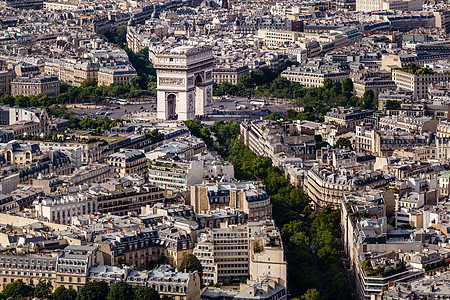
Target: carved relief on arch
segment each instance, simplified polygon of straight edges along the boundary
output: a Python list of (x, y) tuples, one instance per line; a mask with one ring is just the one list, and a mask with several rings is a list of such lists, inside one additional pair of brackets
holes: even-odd
[(159, 79), (159, 83), (160, 85), (171, 86), (183, 86), (184, 84), (184, 78), (174, 78), (160, 77)]

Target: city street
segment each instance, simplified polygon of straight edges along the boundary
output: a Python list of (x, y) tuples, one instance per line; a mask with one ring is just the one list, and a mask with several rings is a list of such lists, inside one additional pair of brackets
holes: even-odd
[[(213, 113), (201, 119), (206, 122), (213, 122), (219, 120), (239, 120), (252, 118), (257, 119), (263, 118), (269, 115), (273, 112), (277, 112), (281, 115), (285, 114), (288, 108), (288, 105), (265, 105), (262, 108), (255, 104), (253, 109), (251, 102), (255, 99), (250, 99), (243, 97), (229, 97), (213, 103)], [(113, 119), (141, 119), (156, 120), (156, 102), (151, 103), (131, 104), (122, 105), (116, 104), (101, 105), (81, 104), (70, 105), (69, 108), (79, 117), (100, 118), (107, 117)]]

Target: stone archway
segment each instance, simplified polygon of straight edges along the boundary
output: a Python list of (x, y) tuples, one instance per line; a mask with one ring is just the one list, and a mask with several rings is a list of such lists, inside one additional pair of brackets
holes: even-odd
[(168, 118), (172, 120), (173, 120), (177, 119), (176, 106), (176, 95), (174, 94), (169, 94), (167, 97), (167, 106)]
[(203, 82), (203, 79), (201, 75), (199, 74), (198, 74), (195, 79), (195, 86), (197, 87), (202, 86)]
[(204, 115), (204, 111), (205, 101), (204, 97), (205, 91), (205, 87), (203, 75), (204, 74), (200, 73), (195, 75), (195, 83), (194, 81), (195, 90), (194, 94), (195, 100), (194, 99), (195, 105), (195, 114), (198, 115)]

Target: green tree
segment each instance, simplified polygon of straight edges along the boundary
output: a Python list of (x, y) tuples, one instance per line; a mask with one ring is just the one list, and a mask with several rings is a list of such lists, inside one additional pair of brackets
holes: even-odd
[(34, 288), (33, 293), (34, 297), (44, 299), (48, 299), (51, 293), (52, 287), (50, 282), (46, 282), (45, 280), (40, 280), (37, 286)]
[(154, 289), (150, 287), (142, 286), (138, 286), (140, 287), (136, 287), (134, 291), (134, 300), (159, 300), (160, 298), (160, 296), (158, 292)]
[(272, 113), (272, 114), (265, 118), (271, 120), (276, 121), (282, 118), (282, 117), (279, 113), (275, 112)]
[(385, 106), (386, 109), (399, 109), (401, 106), (401, 102), (399, 101), (391, 100), (387, 100)]
[(318, 300), (322, 299), (320, 295), (320, 292), (316, 289), (308, 289), (306, 293), (305, 294), (301, 296), (301, 300)]
[(111, 286), (108, 296), (107, 300), (126, 300), (130, 298), (134, 299), (134, 293), (133, 288), (131, 285), (124, 281), (118, 281)]
[(352, 145), (349, 139), (347, 138), (340, 137), (336, 142), (334, 146), (335, 148), (346, 147), (352, 150)]
[(75, 300), (77, 297), (77, 293), (74, 289), (70, 288), (71, 289), (67, 289), (63, 286), (59, 286), (53, 293), (52, 292), (51, 299), (56, 300)]
[(377, 101), (375, 100), (374, 93), (371, 89), (367, 89), (369, 90), (366, 90), (362, 98), (361, 97), (361, 102), (360, 107), (366, 109), (375, 109), (377, 106)]
[(333, 86), (333, 81), (330, 79), (328, 78), (324, 80), (323, 87), (326, 90), (331, 90), (331, 89)]
[(80, 86), (82, 88), (92, 87), (96, 87), (97, 85), (97, 80), (95, 78), (92, 78), (88, 79), (82, 82)]
[(326, 147), (329, 146), (328, 142), (324, 142), (321, 135), (316, 135), (314, 136), (315, 140), (315, 149), (318, 150), (322, 148), (322, 147)]
[(251, 77), (251, 75), (247, 74), (248, 75), (244, 75), (240, 76), (237, 82), (237, 88), (241, 90), (251, 88), (253, 85), (253, 81)]
[(288, 120), (293, 120), (297, 119), (298, 113), (296, 110), (292, 109), (288, 109), (287, 112), (286, 116)]
[(198, 272), (200, 276), (201, 277), (203, 273), (202, 270), (202, 266), (200, 262), (196, 256), (192, 254), (185, 254), (179, 268), (180, 273), (181, 272), (191, 272), (198, 271)]
[(348, 93), (353, 93), (353, 83), (352, 79), (348, 78), (345, 78), (342, 82), (342, 92), (343, 94)]
[(106, 300), (109, 292), (109, 287), (107, 283), (103, 281), (90, 282), (90, 281), (86, 283), (80, 288), (80, 289), (77, 295), (76, 300)]
[(4, 298), (9, 298), (9, 297), (22, 299), (20, 298), (31, 296), (33, 290), (31, 286), (27, 285), (20, 279), (6, 285), (3, 290), (1, 294)]
[(196, 119), (191, 119), (193, 120), (188, 120), (184, 121), (184, 123), (188, 128), (192, 135), (193, 134), (195, 136), (199, 136), (200, 134), (200, 129), (203, 128), (203, 125), (200, 120)]
[(22, 95), (18, 95), (15, 99), (14, 105), (20, 107), (30, 107), (30, 99), (27, 97)]
[(15, 99), (11, 94), (7, 93), (4, 93), (0, 98), (0, 100), (1, 104), (6, 105), (14, 106), (15, 100)]
[(215, 133), (216, 138), (217, 138), (219, 143), (223, 144), (227, 143), (227, 141), (234, 139), (238, 137), (240, 133), (240, 128), (239, 123), (231, 121), (216, 121), (211, 127), (211, 131)]

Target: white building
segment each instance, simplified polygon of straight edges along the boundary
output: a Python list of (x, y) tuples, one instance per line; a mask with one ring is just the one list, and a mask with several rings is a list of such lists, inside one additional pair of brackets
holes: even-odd
[(156, 60), (154, 65), (157, 70), (157, 118), (164, 120), (186, 120), (194, 118), (196, 116), (202, 116), (209, 113), (212, 107), (212, 87), (213, 81), (212, 72), (212, 68), (214, 60), (212, 49), (207, 47), (180, 46), (169, 50), (157, 52), (155, 56)]
[(423, 0), (356, 0), (356, 11), (361, 11), (366, 12), (382, 10), (391, 10), (412, 11), (418, 11), (422, 10)]
[(249, 271), (250, 280), (258, 281), (267, 278), (272, 278), (283, 286), (287, 286), (287, 265), (280, 233), (273, 220), (262, 220), (258, 221), (252, 221), (248, 223), (250, 244)]
[(330, 78), (334, 82), (340, 82), (349, 76), (346, 72), (339, 71), (317, 70), (311, 70), (301, 69), (297, 67), (295, 68), (289, 68), (281, 73), (281, 76), (291, 81), (298, 82), (305, 87), (322, 87), (325, 80)]
[(97, 212), (97, 201), (87, 194), (81, 193), (63, 196), (59, 199), (51, 199), (49, 198), (41, 200), (36, 200), (33, 204), (35, 205), (36, 215), (39, 217), (45, 218), (47, 221), (62, 224), (70, 224), (72, 217), (76, 216), (89, 214)]
[(249, 274), (249, 242), (247, 229), (247, 225), (230, 225), (229, 227), (213, 229), (211, 231), (201, 234), (199, 242), (192, 253), (201, 261), (203, 268), (203, 280), (205, 284), (211, 282), (222, 282), (227, 283), (240, 281), (242, 277), (247, 277)]
[(192, 185), (201, 183), (203, 178), (203, 162), (199, 160), (193, 160), (191, 161), (183, 160), (165, 159), (164, 158), (153, 160), (149, 168), (149, 183), (166, 189), (179, 190), (186, 189), (188, 185)]
[(400, 70), (393, 70), (392, 75), (393, 80), (396, 84), (398, 89), (409, 91), (411, 91), (413, 98), (418, 99), (422, 99), (427, 97), (429, 85), (438, 83), (443, 82), (450, 82), (450, 77), (449, 68), (439, 70), (437, 69), (429, 74), (412, 74), (408, 72)]

